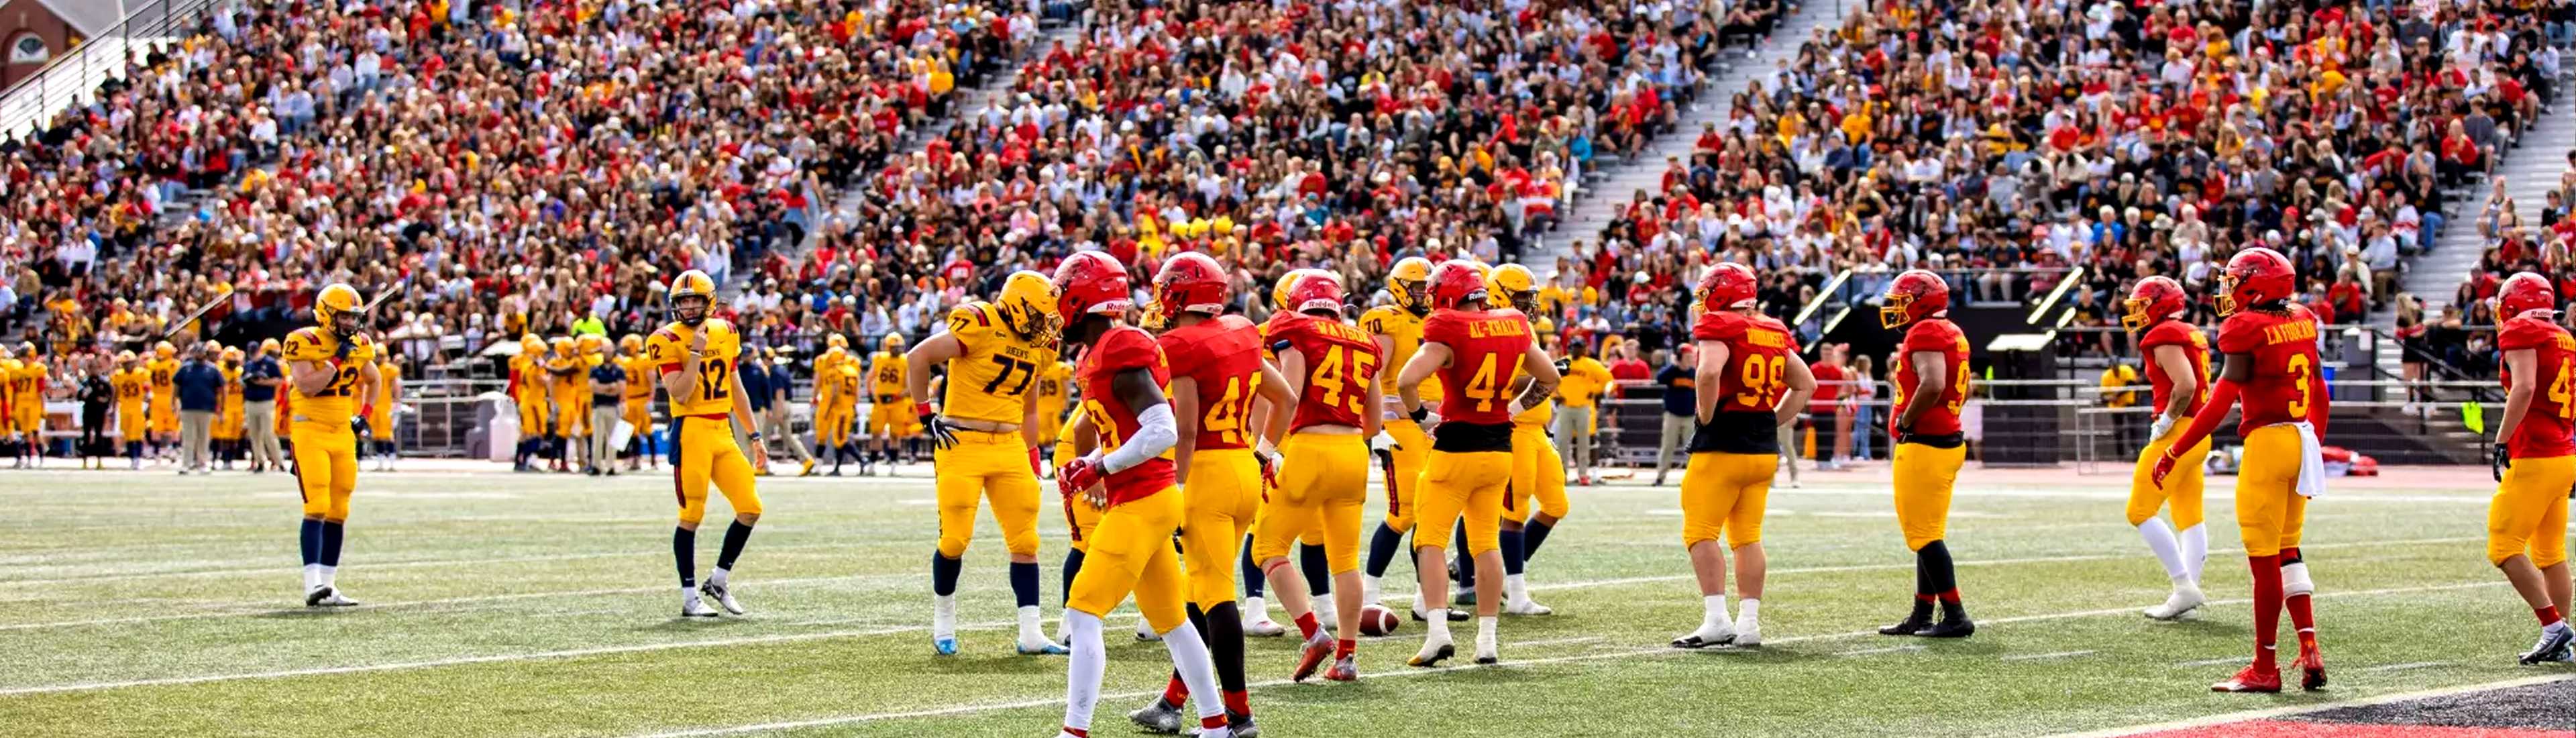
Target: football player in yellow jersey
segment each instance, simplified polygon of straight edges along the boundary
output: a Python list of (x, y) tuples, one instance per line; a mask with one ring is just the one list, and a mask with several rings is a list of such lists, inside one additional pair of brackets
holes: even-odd
[(587, 367), (579, 356), (576, 342), (571, 337), (555, 337), (550, 342), (551, 351), (544, 360), (544, 367), (549, 379), (549, 393), (553, 408), (553, 426), (550, 430), (550, 441), (553, 445), (553, 470), (561, 472), (574, 471), (572, 463), (587, 434), (587, 417), (582, 406), (589, 396)]
[(139, 469), (147, 436), (146, 407), (150, 384), (149, 373), (141, 366), (135, 353), (129, 350), (118, 352), (117, 367), (111, 375), (111, 385), (116, 401), (116, 425), (132, 469)]
[(157, 343), (153, 348), (153, 357), (144, 364), (150, 380), (150, 395), (148, 409), (150, 440), (155, 447), (154, 454), (175, 459), (178, 422), (176, 407), (175, 376), (181, 363), (178, 359), (175, 345), (165, 340)]
[(861, 459), (860, 475), (867, 474), (872, 463), (881, 463), (878, 474), (891, 476), (896, 460), (896, 440), (910, 438), (922, 429), (916, 428), (911, 405), (904, 400), (911, 389), (905, 341), (901, 335), (891, 333), (884, 337), (881, 350), (870, 355), (867, 365), (869, 393), (872, 405), (866, 431), (874, 439), (875, 453)]
[(372, 450), (376, 464), (374, 471), (392, 471), (392, 464), (397, 451), (395, 437), (395, 410), (401, 398), (401, 369), (396, 356), (389, 351), (380, 355), (376, 366), (377, 376), (373, 392), (365, 409), (365, 421), (373, 446)]
[(628, 334), (619, 340), (620, 354), (619, 363), (624, 373), (624, 390), (621, 405), (621, 418), (635, 429), (626, 447), (620, 450), (629, 472), (649, 466), (658, 467), (658, 461), (644, 451), (653, 428), (652, 403), (655, 388), (653, 366), (644, 355), (644, 339), (642, 335)]
[(538, 456), (550, 456), (546, 448), (546, 438), (551, 426), (551, 409), (548, 403), (548, 384), (544, 368), (545, 342), (534, 334), (524, 334), (520, 340), (520, 352), (510, 360), (508, 394), (517, 407), (520, 435), (514, 458), (514, 470), (524, 472), (534, 470), (531, 459)]
[(377, 346), (361, 332), (362, 300), (356, 289), (343, 283), (324, 287), (313, 303), (317, 324), (289, 334), (282, 353), (288, 368), (292, 415), (290, 431), (294, 469), (303, 499), (300, 547), (303, 556), (305, 602), (308, 608), (357, 605), (337, 589), (335, 578), (357, 473), (356, 436), (351, 424), (355, 403), (373, 390)]
[[(1043, 444), (1060, 444), (1068, 403), (1068, 385), (1071, 377), (1072, 363), (1060, 360), (1041, 369), (1037, 379), (1037, 401), (1041, 424), (1038, 437)], [(1068, 458), (1050, 459), (1056, 463), (1071, 460)]]
[[(1530, 599), (1523, 572), (1527, 560), (1561, 518), (1570, 511), (1561, 456), (1549, 439), (1549, 427), (1555, 416), (1552, 403), (1540, 403), (1512, 418), (1511, 443), (1514, 465), (1499, 530), (1505, 577), (1503, 612), (1518, 615), (1548, 615), (1553, 610)], [(1496, 267), (1488, 279), (1489, 295), (1500, 304), (1535, 316), (1540, 307), (1534, 274), (1520, 264), (1507, 264)], [(1464, 543), (1459, 543), (1460, 604), (1472, 604), (1476, 593), (1472, 562), (1464, 560)], [(1525, 389), (1525, 381), (1513, 389)], [(1543, 316), (1532, 321), (1545, 322)]]
[[(1389, 398), (1382, 429), (1371, 443), (1385, 476), (1386, 515), (1371, 537), (1361, 582), (1363, 605), (1376, 604), (1380, 598), (1380, 580), (1402, 547), (1403, 536), (1412, 530), (1414, 493), (1431, 443), (1420, 425), (1397, 411)], [(1373, 336), (1388, 367), (1403, 367), (1420, 345), (1423, 320), (1430, 310), (1427, 281), (1433, 265), (1422, 257), (1409, 257), (1395, 262), (1387, 277), (1387, 289), (1394, 304), (1371, 309), (1360, 318), (1361, 328)], [(1420, 390), (1426, 402), (1437, 403), (1443, 394), (1436, 379), (1425, 381)], [(1396, 371), (1379, 373), (1381, 394), (1394, 399)], [(1417, 595), (1411, 611), (1418, 618), (1426, 612)]]
[(834, 345), (814, 361), (813, 422), (818, 450), (829, 454), (832, 460), (831, 476), (839, 476), (841, 464), (856, 455), (850, 443), (858, 399), (861, 394), (862, 368), (841, 346)]
[(225, 469), (230, 470), (235, 460), (241, 457), (245, 426), (245, 410), (242, 379), (245, 371), (244, 354), (239, 348), (225, 347), (220, 352), (219, 370), (223, 377), (218, 414), (212, 428), (211, 437), (215, 443), (217, 457), (221, 459)]
[(21, 342), (15, 357), (20, 366), (16, 374), (5, 379), (8, 395), (8, 415), (0, 418), (0, 426), (18, 437), (17, 447), (21, 457), (13, 466), (39, 466), (42, 458), (42, 427), (44, 416), (44, 392), (49, 378), (47, 365), (33, 342)]
[[(940, 533), (932, 563), (934, 604), (931, 634), (935, 651), (943, 656), (957, 654), (955, 592), (980, 499), (989, 501), (1009, 554), (1009, 579), (1016, 603), (1020, 654), (1064, 654), (1067, 650), (1047, 637), (1041, 627), (1037, 532), (1041, 431), (1034, 387), (1038, 371), (1057, 362), (1058, 317), (1050, 278), (1025, 269), (1008, 276), (994, 302), (961, 305), (949, 312), (945, 332), (929, 338), (904, 356), (897, 377), (907, 378), (908, 406), (882, 393), (889, 354), (879, 353), (872, 373), (879, 381), (871, 428), (903, 425), (902, 419), (887, 419), (889, 409), (909, 409), (935, 447), (936, 491)], [(949, 380), (937, 406), (933, 406), (930, 382), (933, 364), (944, 364)], [(900, 341), (889, 335), (888, 352), (901, 347)]]
[(24, 468), (24, 447), (32, 444), (32, 439), (22, 439), (15, 429), (15, 419), (22, 401), (17, 387), (24, 377), (22, 362), (11, 354), (11, 348), (5, 344), (0, 344), (0, 441), (5, 441), (4, 446), (12, 451), (13, 468)]
[[(654, 363), (672, 411), (671, 452), (680, 515), (673, 540), (684, 617), (714, 617), (718, 613), (703, 601), (710, 600), (735, 616), (746, 612), (729, 590), (729, 575), (763, 509), (755, 489), (754, 469), (766, 467), (760, 433), (753, 429), (744, 435), (752, 447), (747, 451), (736, 442), (735, 427), (754, 428), (747, 395), (736, 373), (741, 337), (729, 322), (710, 318), (716, 285), (706, 273), (692, 269), (675, 277), (666, 293), (672, 321), (653, 333), (647, 342), (646, 357)], [(726, 532), (716, 566), (701, 585), (695, 577), (695, 533), (705, 513), (708, 484), (718, 487), (736, 513)]]

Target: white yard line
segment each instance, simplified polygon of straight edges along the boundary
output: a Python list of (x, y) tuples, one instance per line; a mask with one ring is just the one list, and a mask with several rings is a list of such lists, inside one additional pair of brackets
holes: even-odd
[[(448, 608), (444, 606), (572, 597), (647, 593), (666, 593), (672, 589), (669, 585), (504, 594), (365, 604), (346, 612), (423, 608), (458, 610), (483, 609), (478, 607)], [(9, 631), (83, 627), (181, 620), (271, 616), (280, 613), (301, 613), (309, 610), (280, 604), (253, 604), (255, 608), (192, 613), (44, 622), (0, 625), (0, 631)], [(927, 578), (926, 573), (909, 573), (779, 579), (758, 581), (757, 586), (794, 586), (823, 583), (873, 581), (892, 581)]]
[[(912, 711), (861, 714), (792, 721), (691, 729), (637, 735), (633, 738), (681, 738), (759, 732), (770, 732), (915, 718), (948, 716), (1014, 709), (1029, 709), (1063, 705), (1061, 695), (998, 702), (990, 702)], [(1462, 659), (1438, 668), (1362, 673), (1360, 679), (1385, 679), (1424, 676), (1471, 668), (1510, 668), (1612, 659), (1700, 654), (1748, 653), (1752, 651), (1730, 648), (1691, 650), (1657, 646), (1522, 660), (1508, 660), (1493, 667), (1482, 667)], [(2502, 586), (2503, 581), (2317, 593), (2320, 598), (2368, 596)], [(2134, 608), (2118, 608), (2011, 617), (1982, 621), (1991, 624), (2071, 619), (2116, 614), (2134, 614)], [(1768, 639), (1765, 646), (1877, 636), (1874, 630)], [(1104, 701), (1127, 700), (1161, 693), (1157, 690), (1101, 695)], [(1249, 684), (1253, 688), (1266, 688), (1292, 684), (1284, 679)], [(2208, 604), (2248, 604), (2248, 599), (2214, 601)], [(2520, 682), (2531, 683), (2564, 677), (2548, 677)]]
[[(2059, 556), (1957, 561), (1957, 566), (1972, 567), (2048, 563), (2065, 563), (2100, 560), (2135, 559), (2145, 562), (2152, 558), (2136, 553), (2084, 554)], [(1677, 574), (1559, 583), (1531, 583), (1531, 591), (1566, 590), (1610, 586), (1694, 580), (1695, 574)], [(2329, 550), (2345, 548), (2382, 548), (2402, 546), (2486, 541), (2484, 536), (2472, 537), (2453, 537), (2388, 541), (2331, 543), (2302, 546), (2302, 550)], [(1910, 561), (1897, 563), (1770, 569), (1768, 575), (1900, 570), (1912, 570), (1915, 565)], [(2212, 555), (2241, 554), (2242, 548), (2210, 551)], [(1680, 549), (1676, 542), (1670, 547)]]
[(2386, 665), (2367, 667), (2359, 670), (2366, 672), (2376, 672), (2397, 671), (2446, 666), (2451, 665), (2452, 662), (2432, 661), (2430, 662), (2418, 662)]
[(1839, 652), (1830, 655), (1838, 657), (1850, 657), (1896, 653), (1903, 653), (1921, 651), (1928, 647), (1920, 644), (1909, 644), (1896, 646), (1862, 649)]
[(2055, 659), (2080, 657), (2098, 653), (2094, 650), (2075, 650), (2058, 652), (2033, 654), (2019, 654), (2003, 656), (2000, 660), (2008, 661), (2051, 660)]
[[(362, 560), (349, 560), (353, 569), (401, 568), (447, 566), (467, 567), (500, 564), (548, 562), (630, 557), (665, 557), (671, 555), (667, 550), (636, 549), (627, 551), (578, 553), (480, 558), (370, 562)], [(96, 582), (146, 579), (262, 575), (282, 575), (296, 571), (291, 565), (279, 564), (270, 566), (98, 575), (52, 579), (0, 580), (0, 586), (9, 588), (52, 585), (76, 585)], [(839, 543), (767, 545), (755, 549), (763, 552), (842, 549), (897, 545), (892, 541)], [(50, 594), (24, 599), (51, 599)]]
[(2248, 659), (2242, 656), (2232, 656), (2228, 657), (2181, 662), (2174, 664), (2179, 668), (2198, 668), (2246, 663)]
[(2043, 738), (2106, 738), (2185, 729), (2301, 714), (2345, 707), (2375, 705), (2414, 700), (2436, 698), (2489, 690), (2526, 686), (2576, 678), (2565, 674), (2552, 674), (2413, 692), (2276, 707), (2163, 722), (2095, 730), (2055, 734)]

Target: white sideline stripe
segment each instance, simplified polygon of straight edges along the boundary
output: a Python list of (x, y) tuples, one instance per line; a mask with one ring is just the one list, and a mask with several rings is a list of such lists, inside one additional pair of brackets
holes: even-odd
[(2115, 738), (2146, 733), (2186, 729), (2238, 722), (2310, 713), (2346, 707), (2365, 706), (2434, 698), (2498, 689), (2506, 689), (2572, 679), (2576, 676), (2553, 674), (2411, 692), (2268, 708), (2148, 724), (2049, 735), (2041, 738)]
[[(913, 718), (948, 716), (1000, 710), (1062, 706), (1061, 695), (1006, 702), (982, 703), (911, 711), (867, 714), (735, 726), (689, 729), (636, 735), (630, 738), (687, 738), (755, 732), (769, 732)], [(1362, 680), (1414, 677), (1472, 668), (1506, 668), (1622, 658), (1704, 654), (1752, 653), (1749, 649), (1720, 648), (1697, 651), (1658, 646), (1504, 662), (1493, 667), (1484, 667), (1459, 659), (1448, 666), (1360, 674)], [(2503, 586), (2503, 581), (2318, 593), (2318, 598), (2367, 596)], [(2135, 615), (2135, 608), (2116, 608), (2000, 618), (1982, 622), (1992, 624), (2070, 619), (2116, 614)], [(1878, 636), (1875, 630), (1766, 639), (1766, 645)], [(1100, 695), (1102, 700), (1123, 700), (1160, 694), (1160, 690)], [(1294, 684), (1284, 679), (1249, 684), (1249, 688), (1263, 688)], [(2250, 599), (2211, 601), (2211, 605), (2250, 604)], [(2535, 683), (2563, 677), (2544, 677), (2520, 682)], [(2292, 710), (2316, 709), (2301, 706)]]
[(1910, 644), (1890, 647), (1874, 648), (1838, 652), (1830, 655), (1838, 657), (1851, 657), (1869, 655), (1923, 651), (1928, 647), (1918, 644)]
[(2365, 672), (2379, 672), (2408, 670), (2444, 666), (2448, 666), (2451, 662), (2431, 661), (2376, 666), (2360, 669)]
[[(378, 562), (355, 561), (351, 566), (364, 569), (440, 566), (475, 566), (495, 564), (546, 562), (645, 556), (668, 556), (668, 551), (636, 550), (613, 552), (599, 552), (463, 559), (409, 560)], [(296, 571), (292, 566), (280, 564), (257, 567), (133, 573), (47, 579), (0, 580), (0, 587), (76, 584), (107, 581), (249, 575), (276, 575)], [(759, 550), (766, 552), (786, 550), (824, 550), (912, 544), (892, 541), (875, 542), (763, 545)]]
[(2176, 663), (2175, 667), (2184, 667), (2195, 668), (2235, 664), (2249, 662), (2247, 657), (2226, 657), (2220, 658), (2181, 662)]
[(2000, 660), (2007, 661), (2042, 660), (2079, 657), (2098, 653), (2094, 650), (2076, 650), (2059, 652), (2032, 654), (2020, 654), (2003, 656)]
[[(2139, 558), (2143, 560), (2147, 558), (2134, 553), (2115, 554), (2081, 554), (2060, 556), (1958, 561), (1956, 566), (1993, 566), (2044, 563), (2062, 563)], [(1696, 574), (1680, 574), (1622, 578), (1549, 584), (1533, 583), (1528, 588), (1533, 591), (1567, 590), (1597, 587), (1693, 580)], [(2486, 541), (2484, 536), (2417, 539), (2393, 541), (2328, 543), (2302, 546), (2302, 550), (2353, 548), (2381, 548), (2399, 546)], [(1894, 570), (1912, 570), (1915, 565), (1910, 562), (1897, 563), (1770, 569), (1768, 576), (1791, 574), (1827, 573)], [(2211, 550), (2211, 554), (2242, 554), (2242, 548), (2224, 550)]]
[(1567, 645), (1581, 643), (1587, 643), (1608, 640), (1603, 636), (1588, 636), (1584, 637), (1573, 637), (1511, 643), (1514, 647), (1532, 647), (1556, 645)]

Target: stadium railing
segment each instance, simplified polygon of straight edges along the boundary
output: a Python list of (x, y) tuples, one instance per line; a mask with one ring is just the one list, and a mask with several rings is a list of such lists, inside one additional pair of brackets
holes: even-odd
[(148, 54), (183, 40), (187, 29), (214, 4), (214, 0), (126, 0), (129, 11), (119, 22), (59, 55), (37, 71), (0, 92), (0, 137), (36, 134), (35, 129), (58, 112), (92, 101), (103, 83), (121, 77), (135, 54)]

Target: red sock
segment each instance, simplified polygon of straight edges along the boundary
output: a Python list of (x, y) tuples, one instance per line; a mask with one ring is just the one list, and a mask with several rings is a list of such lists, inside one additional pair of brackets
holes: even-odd
[(1302, 637), (1312, 639), (1321, 627), (1313, 611), (1298, 615), (1294, 622), (1300, 630)]
[(2312, 608), (2312, 596), (2305, 594), (2287, 597), (2284, 603), (2297, 634), (2299, 641), (2303, 647), (2312, 646), (2315, 638), (2315, 623)]
[(1336, 643), (1335, 656), (1336, 660), (1354, 657), (1356, 646), (1356, 640), (1352, 638), (1339, 638)]
[(2259, 669), (2276, 669), (2275, 648), (2279, 620), (2283, 602), (2281, 574), (2277, 555), (2255, 556), (2249, 555), (2249, 566), (2253, 580), (2253, 599), (2252, 608), (2255, 620), (2254, 631), (2256, 647), (2253, 665)]
[(1068, 726), (1061, 729), (1065, 734), (1073, 736), (1077, 738), (1088, 738), (1088, 731), (1084, 729), (1073, 728)]
[(1171, 677), (1163, 694), (1163, 699), (1167, 704), (1176, 707), (1186, 704), (1187, 697), (1189, 693), (1186, 685), (1176, 673)]
[(1214, 715), (1201, 717), (1203, 731), (1211, 731), (1228, 728), (1228, 717), (1221, 713)]
[(1946, 604), (1958, 604), (1960, 601), (1960, 596), (1956, 588), (1937, 594), (1939, 601)]
[(1227, 691), (1222, 694), (1227, 713), (1249, 716), (1251, 712), (1248, 701), (1248, 693), (1244, 691)]
[(2562, 613), (2552, 604), (2535, 609), (2535, 614), (2544, 627), (2556, 624), (2563, 620)]

